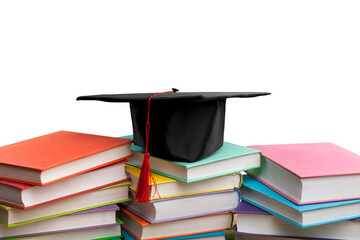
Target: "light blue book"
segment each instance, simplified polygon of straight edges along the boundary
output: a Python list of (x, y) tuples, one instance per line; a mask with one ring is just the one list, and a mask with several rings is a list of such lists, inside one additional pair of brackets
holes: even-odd
[[(352, 219), (360, 217), (360, 199), (349, 200), (328, 202), (302, 205), (298, 205), (292, 202), (260, 182), (256, 180), (248, 175), (244, 175), (243, 178), (243, 183), (241, 188), (242, 198), (243, 200), (252, 204), (270, 213), (295, 224), (301, 227), (308, 227), (346, 220)], [(341, 191), (341, 189), (334, 189), (334, 191)]]
[[(216, 232), (211, 232), (199, 234), (190, 235), (179, 237), (169, 238), (165, 238), (161, 240), (185, 240), (192, 239), (205, 238), (210, 240), (216, 237), (216, 239), (222, 239), (226, 240), (227, 238), (226, 234), (222, 231), (214, 231)], [(131, 235), (124, 229), (121, 229), (123, 237), (124, 235), (125, 240), (136, 240), (136, 238), (135, 238)]]
[[(187, 183), (194, 182), (216, 177), (232, 174), (260, 167), (261, 161), (261, 151), (242, 146), (226, 142), (224, 142), (222, 147), (216, 152), (205, 158), (195, 162), (183, 162), (166, 160), (152, 156), (149, 159), (152, 172), (153, 172)], [(127, 164), (132, 165), (137, 167), (141, 167), (144, 156), (144, 149), (133, 144), (131, 148), (134, 153), (134, 156), (130, 158)], [(132, 135), (121, 137), (131, 139), (132, 139)]]

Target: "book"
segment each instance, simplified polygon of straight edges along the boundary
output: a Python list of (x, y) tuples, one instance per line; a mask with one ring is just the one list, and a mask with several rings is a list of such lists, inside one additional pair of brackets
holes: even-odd
[(261, 238), (262, 235), (264, 239), (279, 239), (279, 237), (287, 237), (292, 239), (296, 237), (296, 239), (300, 237), (308, 239), (308, 238), (319, 239), (360, 239), (360, 219), (349, 220), (306, 228), (302, 228), (286, 221), (263, 210), (244, 201), (234, 210), (237, 215), (237, 227), (235, 234), (243, 235), (245, 237), (240, 239), (252, 239), (251, 236), (255, 236)]
[(243, 176), (243, 184), (241, 188), (242, 200), (250, 203), (268, 212), (292, 223), (301, 227), (311, 227), (329, 223), (352, 219), (360, 217), (360, 199), (347, 200), (332, 202), (319, 203), (303, 205), (298, 205), (292, 202), (268, 187), (255, 179), (247, 175)]
[(262, 151), (263, 157), (262, 168), (249, 170), (248, 173), (280, 194), (297, 204), (307, 204), (321, 202), (337, 201), (351, 199), (356, 199), (360, 198), (360, 160), (360, 156), (335, 144), (323, 142), (323, 143), (280, 144), (274, 145), (258, 145), (249, 147)]
[[(162, 198), (162, 199), (166, 198), (182, 196), (224, 190), (239, 188), (241, 184), (242, 179), (240, 174), (233, 174), (212, 178), (201, 181), (194, 182), (190, 183), (185, 183), (156, 173), (152, 173), (152, 177), (156, 180), (156, 188), (152, 186), (152, 190), (150, 200)], [(128, 175), (131, 179), (131, 184), (130, 189), (136, 192), (137, 185), (140, 174), (140, 168), (136, 167), (126, 164), (125, 169)], [(154, 185), (154, 183), (152, 182), (149, 184)]]
[(98, 207), (130, 200), (128, 196), (128, 188), (129, 182), (125, 182), (119, 184), (81, 194), (32, 208), (24, 210), (3, 205), (0, 205), (0, 223), (8, 227), (12, 227), (52, 218), (62, 216), (68, 214)]
[[(214, 232), (210, 232), (198, 234), (193, 234), (180, 237), (169, 238), (165, 238), (162, 240), (208, 240), (206, 239), (213, 240), (225, 240), (227, 239), (226, 234), (222, 231), (216, 231)], [(123, 235), (125, 240), (137, 240), (133, 236), (124, 229), (122, 229), (122, 235)]]
[(78, 175), (50, 184), (43, 186), (32, 185), (0, 179), (0, 203), (9, 206), (22, 209), (27, 209), (59, 200), (79, 194), (109, 186), (130, 180), (125, 173), (124, 163), (116, 163), (114, 164), (97, 169)]
[[(201, 216), (222, 212), (234, 210), (240, 202), (240, 192), (237, 188), (236, 189), (228, 190), (206, 193), (170, 198), (152, 200), (147, 203), (143, 203), (135, 201), (130, 201), (119, 204), (120, 206), (134, 213), (150, 223), (157, 223)], [(131, 191), (131, 198), (134, 199), (135, 192)]]
[(224, 230), (232, 226), (233, 218), (233, 212), (228, 212), (220, 213), (198, 217), (167, 222), (157, 223), (151, 224), (138, 216), (125, 209), (121, 209), (118, 213), (119, 218), (125, 223), (121, 226), (130, 234), (137, 239), (151, 240), (168, 238), (173, 237), (179, 237), (191, 234), (198, 234), (208, 232), (219, 231)]
[[(203, 180), (215, 177), (227, 175), (240, 172), (242, 171), (259, 167), (261, 162), (261, 152), (257, 150), (227, 142), (224, 142), (221, 148), (209, 156), (195, 162), (189, 162), (171, 161), (151, 156), (149, 160), (151, 169), (151, 171), (183, 182), (189, 183)], [(131, 148), (134, 154), (129, 160), (128, 164), (139, 167), (141, 167), (144, 156), (144, 151), (142, 148), (132, 144)], [(124, 136), (124, 138), (132, 139), (132, 136)]]
[(83, 229), (79, 230), (67, 231), (55, 233), (32, 236), (24, 238), (11, 238), (12, 240), (15, 239), (38, 240), (62, 240), (66, 239), (77, 240), (83, 240), (87, 239), (96, 240), (120, 240), (122, 236), (121, 233), (121, 228), (120, 224), (114, 224), (114, 225), (98, 227), (94, 228)]
[(280, 240), (310, 240), (315, 238), (307, 238), (289, 237), (285, 237), (271, 236), (257, 235), (253, 235), (243, 234), (239, 233), (238, 235), (237, 233), (234, 239), (235, 240)]
[(119, 138), (102, 136), (89, 134), (65, 131), (60, 131), (15, 143), (0, 147), (0, 178), (3, 179), (35, 185), (45, 185), (107, 165), (123, 160), (132, 155), (130, 148), (131, 140)]
[(116, 211), (120, 209), (115, 204), (105, 206), (83, 211), (62, 216), (46, 220), (47, 221), (40, 221), (14, 227), (7, 227), (3, 225), (0, 225), (0, 239), (6, 239), (13, 238), (26, 237), (34, 235), (40, 235), (61, 232), (93, 228), (98, 227), (103, 227), (107, 226), (118, 225), (116, 221)]

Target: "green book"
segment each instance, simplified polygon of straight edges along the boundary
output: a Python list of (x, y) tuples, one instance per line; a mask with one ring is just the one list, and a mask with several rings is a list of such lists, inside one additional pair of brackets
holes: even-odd
[[(150, 162), (151, 171), (180, 181), (188, 183), (226, 175), (260, 167), (261, 163), (261, 151), (239, 145), (233, 144), (228, 142), (224, 142), (222, 147), (219, 150), (207, 157), (195, 162), (186, 162), (172, 161), (150, 156), (149, 162)], [(129, 162), (127, 164), (132, 165), (137, 167), (141, 167), (144, 156), (144, 152), (143, 148), (136, 146), (132, 144), (131, 148), (134, 153), (134, 156), (129, 158)], [(123, 138), (133, 139), (131, 135), (122, 137)]]
[(77, 230), (63, 231), (52, 233), (37, 235), (31, 236), (27, 236), (16, 238), (7, 238), (5, 239), (18, 240), (16, 239), (22, 240), (26, 240), (39, 239), (43, 240), (66, 239), (74, 239), (109, 240), (121, 240), (123, 236), (121, 234), (121, 228), (120, 224), (110, 224), (112, 225), (107, 225), (81, 229)]
[[(110, 205), (104, 206), (75, 213), (44, 220), (14, 227), (7, 227), (0, 224), (0, 239), (10, 239), (25, 238), (41, 240), (42, 239), (79, 239), (79, 237), (72, 236), (68, 238), (63, 238), (57, 235), (64, 235), (62, 234), (72, 232), (76, 234), (85, 230), (90, 230), (94, 228), (105, 228), (110, 227), (110, 229), (119, 228), (120, 223), (116, 221), (116, 212), (120, 209), (115, 203)], [(102, 237), (115, 236), (116, 232), (115, 231), (111, 234), (106, 234), (99, 235)], [(80, 239), (87, 239), (84, 237)], [(55, 236), (50, 238), (49, 236)]]
[(0, 223), (10, 227), (17, 226), (64, 215), (85, 210), (99, 207), (131, 200), (128, 194), (128, 188), (131, 182), (123, 182), (125, 183), (116, 184), (108, 187), (67, 198), (25, 210), (2, 205), (0, 205)]

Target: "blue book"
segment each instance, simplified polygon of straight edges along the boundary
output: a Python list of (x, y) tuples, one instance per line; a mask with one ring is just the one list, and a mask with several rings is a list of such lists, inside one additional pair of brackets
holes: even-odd
[[(240, 172), (260, 167), (261, 161), (261, 151), (235, 144), (224, 142), (222, 147), (217, 151), (209, 156), (195, 162), (186, 162), (172, 161), (155, 157), (156, 156), (150, 156), (149, 162), (150, 162), (151, 171), (183, 182), (189, 183)], [(128, 164), (138, 167), (141, 167), (144, 157), (144, 149), (133, 144), (130, 149), (134, 152), (134, 156), (129, 158)], [(132, 139), (132, 135), (121, 137), (123, 138)]]
[[(270, 213), (295, 224), (301, 227), (307, 227), (320, 225), (340, 221), (352, 219), (360, 217), (360, 199), (328, 202), (311, 204), (299, 205), (292, 202), (260, 182), (256, 180), (248, 175), (244, 175), (243, 178), (243, 183), (241, 189), (242, 195), (242, 199)], [(333, 191), (336, 191), (335, 187)]]
[[(202, 238), (208, 238), (209, 240), (216, 239), (221, 239), (225, 240), (227, 239), (226, 234), (222, 231), (217, 231), (213, 232), (210, 232), (206, 233), (189, 235), (180, 237), (168, 238), (164, 238), (161, 240), (184, 240)], [(124, 229), (121, 229), (123, 237), (124, 235), (125, 240), (138, 240), (135, 238), (129, 233)]]

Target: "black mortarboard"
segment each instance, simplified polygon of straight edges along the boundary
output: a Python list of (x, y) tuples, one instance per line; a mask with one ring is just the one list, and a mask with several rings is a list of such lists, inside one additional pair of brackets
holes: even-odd
[[(227, 98), (245, 98), (261, 96), (271, 94), (266, 92), (177, 92), (176, 89), (172, 92), (168, 92), (155, 96), (151, 98), (151, 106), (150, 117), (151, 131), (148, 142), (148, 152), (152, 155), (163, 159), (180, 161), (193, 162), (208, 156), (217, 150), (222, 146), (223, 142), (225, 115), (225, 103)], [(146, 147), (146, 129), (149, 97), (153, 96), (156, 93), (135, 93), (133, 94), (111, 94), (84, 96), (77, 97), (77, 100), (96, 100), (108, 102), (130, 102), (131, 115), (132, 119), (134, 144), (144, 148)]]
[(83, 96), (77, 98), (77, 100), (97, 100), (111, 102), (130, 102), (131, 115), (132, 119), (134, 143), (139, 146), (145, 148), (145, 152), (135, 197), (136, 201), (145, 202), (149, 201), (149, 195), (151, 191), (151, 174), (149, 160), (150, 154), (164, 159), (191, 162), (199, 160), (211, 154), (217, 150), (223, 145), (223, 141), (225, 117), (225, 103), (227, 98), (242, 97), (253, 97), (270, 94), (265, 92), (179, 92), (176, 88), (173, 91), (156, 93), (114, 94)]

